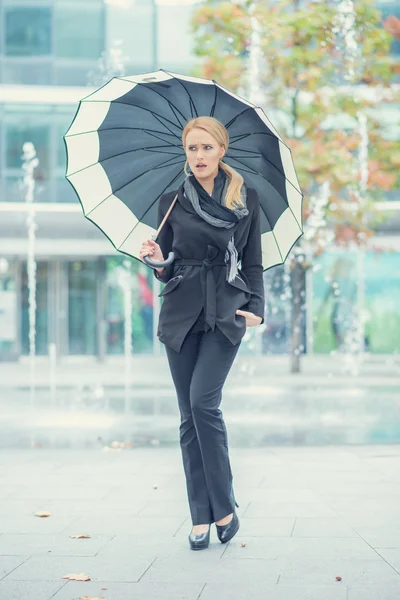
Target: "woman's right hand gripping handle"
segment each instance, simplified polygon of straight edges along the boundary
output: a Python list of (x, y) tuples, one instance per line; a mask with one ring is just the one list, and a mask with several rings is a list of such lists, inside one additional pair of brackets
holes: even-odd
[[(150, 239), (142, 244), (140, 251), (140, 258), (144, 263), (143, 256), (149, 256), (152, 260), (159, 261), (164, 261), (165, 259), (163, 255), (160, 247), (157, 243)], [(163, 273), (165, 269), (164, 267), (160, 268), (156, 268), (159, 274)]]

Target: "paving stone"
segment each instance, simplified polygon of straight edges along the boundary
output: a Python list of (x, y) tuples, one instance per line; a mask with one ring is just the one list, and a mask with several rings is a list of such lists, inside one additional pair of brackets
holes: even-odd
[[(393, 548), (377, 549), (378, 554), (384, 558), (393, 568), (400, 572), (400, 534), (399, 532), (398, 548)], [(400, 594), (399, 597), (400, 599)]]
[(24, 515), (16, 516), (18, 515), (11, 514), (7, 516), (0, 515), (0, 532), (6, 534), (14, 533), (25, 534), (41, 534), (62, 533), (67, 527), (72, 525), (76, 519), (76, 516), (64, 517), (60, 517), (57, 515), (53, 515), (49, 517), (37, 517), (33, 512), (30, 516)]
[(11, 496), (10, 497), (15, 498), (48, 499), (60, 498), (64, 499), (68, 498), (73, 499), (77, 498), (88, 499), (94, 499), (105, 496), (109, 491), (109, 487), (105, 485), (95, 487), (95, 486), (88, 487), (67, 485), (63, 487), (56, 484), (53, 486), (39, 486), (37, 484), (30, 486), (15, 486)]
[(65, 586), (65, 582), (50, 582), (46, 581), (42, 582), (28, 581), (17, 582), (13, 581), (0, 581), (0, 598), (6, 600), (51, 600), (55, 597), (54, 594)]
[(362, 586), (349, 586), (347, 600), (399, 600), (400, 594), (400, 589), (398, 585), (393, 586), (385, 585), (378, 586), (372, 585), (374, 586), (369, 585), (368, 587)]
[(265, 559), (272, 560), (285, 557), (292, 558), (317, 559), (336, 559), (351, 560), (366, 559), (380, 561), (380, 556), (364, 540), (358, 539), (324, 538), (274, 538), (248, 537), (238, 534), (230, 543), (222, 559)]
[[(69, 538), (69, 534), (4, 534), (0, 536), (0, 555), (19, 555), (46, 556), (50, 555), (57, 556), (94, 556), (112, 537), (112, 535), (100, 535), (92, 534), (91, 538), (77, 539)], [(72, 528), (71, 532), (76, 534), (87, 533), (92, 533), (79, 529)]]
[[(28, 555), (24, 556), (22, 554), (18, 556), (19, 555), (13, 556), (1, 555), (0, 551), (0, 580), (26, 561), (26, 560), (30, 559)], [(1, 535), (0, 538), (1, 540)]]
[(290, 537), (292, 533), (296, 519), (292, 518), (279, 517), (275, 518), (252, 518), (240, 517), (240, 531), (242, 535), (254, 537)]
[(99, 582), (78, 582), (68, 581), (66, 585), (58, 592), (54, 596), (51, 600), (74, 600), (85, 595), (96, 597), (104, 597), (108, 600), (197, 600), (199, 597), (204, 585), (198, 583), (176, 584), (135, 582), (123, 583), (119, 583), (107, 581)]
[(251, 582), (243, 584), (239, 582), (232, 584), (229, 582), (224, 584), (211, 583), (207, 583), (200, 596), (199, 600), (242, 600), (247, 598), (257, 600), (346, 600), (347, 589), (343, 587), (321, 586), (310, 587), (301, 586), (267, 586), (263, 583), (258, 582), (254, 583)]
[(400, 544), (400, 529), (390, 522), (383, 525), (375, 525), (373, 522), (371, 525), (366, 527), (354, 526), (354, 528), (363, 539), (374, 548), (398, 548)]
[(72, 526), (66, 528), (63, 533), (67, 535), (78, 532), (88, 532), (94, 534), (113, 535), (123, 533), (128, 533), (140, 536), (149, 535), (154, 536), (154, 540), (161, 536), (172, 536), (179, 529), (183, 522), (187, 519), (187, 515), (162, 517), (153, 517), (129, 516), (123, 515), (122, 519), (120, 515), (107, 513), (103, 515), (96, 514), (94, 515), (87, 514), (76, 519)]
[(245, 566), (239, 569), (236, 560), (227, 560), (221, 559), (218, 563), (215, 559), (211, 562), (207, 556), (207, 551), (201, 551), (197, 552), (189, 551), (185, 562), (178, 558), (157, 558), (143, 576), (143, 581), (163, 582), (170, 583), (196, 582), (200, 583), (225, 581), (234, 582), (245, 582), (257, 580), (265, 584), (275, 585), (282, 570), (283, 560), (246, 560)]
[(296, 489), (295, 487), (289, 488), (269, 487), (271, 488), (259, 487), (243, 487), (243, 492), (240, 487), (236, 486), (236, 495), (239, 505), (243, 502), (259, 502), (263, 501), (280, 503), (318, 503), (322, 500), (316, 491), (309, 489)]
[(307, 537), (311, 538), (318, 537), (336, 538), (343, 537), (345, 538), (358, 537), (357, 533), (342, 519), (328, 518), (297, 518), (292, 535), (294, 537)]
[(301, 517), (337, 517), (335, 511), (328, 506), (322, 503), (288, 502), (283, 503), (266, 501), (264, 502), (251, 502), (244, 515), (246, 518), (273, 517), (290, 517), (294, 518)]
[[(380, 585), (391, 586), (398, 585), (400, 591), (400, 574), (394, 571), (388, 564), (383, 561), (377, 560), (343, 560), (337, 559), (333, 560), (312, 558), (308, 559), (304, 558), (293, 558), (289, 557), (284, 565), (282, 575), (279, 581), (279, 585), (336, 585), (339, 583), (345, 586), (357, 586)], [(336, 576), (342, 577), (342, 581), (338, 582), (335, 580)]]
[(190, 514), (187, 501), (162, 501), (158, 499), (153, 501), (149, 502), (138, 512), (138, 516), (143, 517), (176, 517), (189, 516)]
[[(140, 499), (136, 493), (134, 499), (122, 498), (119, 502), (100, 499), (55, 499), (51, 498), (46, 501), (21, 500), (21, 502), (27, 502), (25, 509), (26, 514), (31, 514), (39, 510), (45, 510), (52, 513), (52, 517), (59, 516), (65, 517), (68, 516), (83, 516), (88, 513), (93, 514), (97, 513), (105, 515), (117, 512), (119, 514), (124, 513), (132, 515), (136, 514), (148, 504), (148, 496)], [(10, 507), (13, 502), (18, 502), (15, 500), (10, 500)], [(29, 506), (34, 508), (28, 510)]]
[(155, 559), (155, 556), (142, 558), (138, 557), (123, 557), (119, 555), (114, 561), (107, 557), (65, 557), (33, 556), (6, 576), (2, 581), (63, 581), (63, 575), (75, 573), (84, 573), (90, 576), (92, 580), (136, 582), (140, 579)]

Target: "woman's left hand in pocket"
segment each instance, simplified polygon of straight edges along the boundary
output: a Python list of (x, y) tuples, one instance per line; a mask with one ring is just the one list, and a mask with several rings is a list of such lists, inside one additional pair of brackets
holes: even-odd
[(258, 316), (251, 312), (238, 309), (236, 312), (236, 314), (244, 316), (246, 320), (246, 327), (256, 326), (257, 325), (261, 324), (262, 320), (262, 317)]

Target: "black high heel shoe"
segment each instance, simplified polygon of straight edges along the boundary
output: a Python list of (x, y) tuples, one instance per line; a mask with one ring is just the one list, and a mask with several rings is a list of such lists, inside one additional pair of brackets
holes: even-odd
[(190, 533), (188, 537), (191, 550), (202, 550), (208, 548), (210, 540), (210, 525), (208, 531), (200, 534), (196, 534)]
[[(231, 521), (227, 524), (222, 526), (216, 524), (217, 536), (221, 543), (226, 543), (234, 537), (238, 531), (240, 527), (240, 522), (236, 512), (234, 512)], [(235, 502), (236, 507), (240, 506)]]

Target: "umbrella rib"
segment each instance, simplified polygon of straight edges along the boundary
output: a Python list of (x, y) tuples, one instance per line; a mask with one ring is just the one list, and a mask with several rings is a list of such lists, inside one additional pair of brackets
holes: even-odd
[[(178, 172), (178, 174), (172, 178), (169, 182), (164, 188), (158, 197), (158, 198), (164, 193), (166, 189), (170, 186), (181, 176), (181, 172)], [(145, 212), (142, 217), (142, 218), (146, 215), (157, 200), (157, 197), (154, 202), (150, 204), (150, 205)]]
[(290, 153), (292, 153), (290, 147), (279, 137), (272, 132), (260, 131), (256, 131), (254, 132), (253, 132), (237, 136), (233, 136), (229, 139), (235, 140), (234, 141), (230, 143), (235, 143), (238, 141), (242, 139), (244, 139), (252, 135), (266, 135), (275, 139), (280, 143), (281, 143), (288, 149)]
[[(263, 156), (264, 160), (266, 160), (272, 167), (276, 169), (278, 173), (284, 176), (285, 178), (295, 190), (302, 194), (301, 190), (299, 189), (290, 181), (286, 175), (284, 169), (283, 172), (279, 170), (279, 168), (267, 158)], [(257, 171), (253, 170), (253, 174), (259, 175), (268, 181), (262, 174)], [(253, 168), (249, 166), (239, 160), (238, 161), (239, 163), (249, 169)], [(232, 160), (236, 160), (233, 156), (232, 158), (231, 156)]]
[[(157, 115), (151, 111), (149, 111), (157, 121), (158, 121), (163, 125), (164, 125), (167, 130), (178, 139), (180, 140), (180, 138), (173, 132), (161, 121), (162, 117), (157, 114)], [(172, 121), (171, 124), (173, 124)]]
[[(163, 194), (167, 188), (173, 184), (176, 179), (178, 179), (181, 174), (180, 172), (175, 176), (171, 179), (171, 180), (164, 188), (157, 198), (153, 201), (145, 212), (140, 221), (137, 222), (141, 222), (143, 218), (147, 213)], [(134, 231), (138, 224), (137, 223), (128, 234), (119, 247), (121, 248), (126, 241)]]
[[(145, 129), (141, 127), (113, 127), (111, 128), (100, 128), (95, 130), (91, 130), (63, 136), (65, 138), (74, 137), (91, 133), (97, 133), (100, 131), (115, 131), (119, 130), (138, 131), (144, 131), (147, 133), (152, 134), (157, 133), (161, 135), (169, 135), (165, 132), (155, 130)], [(175, 137), (179, 137), (174, 134), (170, 134)]]
[[(302, 228), (298, 222), (298, 221), (292, 210), (288, 201), (287, 201), (281, 196), (282, 200), (285, 202), (292, 213), (293, 217), (301, 230)], [(271, 185), (273, 185), (264, 176), (256, 171), (250, 170), (251, 171), (248, 171), (250, 174), (257, 175), (261, 177)], [(285, 177), (285, 180), (288, 181), (291, 186), (298, 192), (303, 196), (302, 192), (299, 190)], [(239, 159), (237, 162), (246, 167), (248, 166), (243, 164)], [(263, 211), (268, 221), (268, 218), (264, 210)], [(246, 172), (245, 168), (244, 170), (242, 167), (242, 170)], [(247, 167), (249, 168), (251, 169), (251, 167)]]
[(253, 107), (248, 107), (236, 115), (224, 126), (228, 129), (237, 119), (250, 110), (253, 110)]
[(226, 155), (228, 159), (229, 158), (235, 159), (237, 158), (250, 159), (248, 158), (253, 159), (258, 158), (260, 155), (261, 157), (263, 156), (259, 153), (252, 153), (255, 154), (259, 155), (257, 156), (252, 155), (251, 157), (244, 155), (243, 156), (239, 155), (237, 156), (230, 153)]
[[(117, 99), (110, 102), (109, 100), (107, 103), (110, 104), (119, 104), (137, 108), (146, 112), (150, 112), (157, 120), (160, 124), (164, 126), (170, 133), (179, 139), (179, 138), (174, 132), (169, 129), (161, 119), (163, 119), (175, 127), (178, 126), (166, 117), (163, 116), (156, 113), (150, 109), (145, 108), (132, 105), (126, 102), (122, 102), (118, 99)], [(91, 101), (94, 102), (104, 102), (106, 101)]]
[[(262, 152), (250, 150), (242, 148), (232, 148), (232, 151), (238, 151), (254, 155), (263, 156)], [(229, 154), (229, 150), (227, 154), (228, 156)]]
[[(101, 160), (97, 160), (96, 162), (81, 168), (68, 175), (69, 176), (75, 175), (95, 166), (97, 164), (101, 164), (108, 160), (138, 151), (143, 150), (142, 148), (138, 149), (134, 149), (125, 151), (103, 159)], [(164, 152), (157, 150), (147, 150), (150, 152), (164, 154), (171, 154), (174, 158), (180, 155), (175, 153), (169, 152)], [(167, 165), (168, 161), (173, 159), (171, 158), (160, 166)], [(183, 162), (183, 157), (179, 160)], [(159, 168), (160, 164), (158, 166), (152, 168)]]
[(215, 89), (214, 96), (214, 101), (210, 112), (210, 116), (214, 116), (215, 108), (216, 108), (217, 96), (218, 88), (216, 84), (215, 80), (212, 80), (214, 85), (214, 91)]
[(233, 137), (229, 139), (232, 140), (230, 144), (234, 144), (253, 135), (265, 135), (279, 141), (277, 137), (271, 132), (267, 132), (255, 131), (257, 132), (252, 132), (235, 136), (231, 136)]
[[(168, 103), (168, 106), (169, 104), (172, 111), (172, 107), (181, 115), (184, 120), (186, 120), (186, 118), (183, 114), (178, 108), (178, 107), (165, 97), (156, 90), (152, 88), (147, 87), (146, 83), (142, 84), (144, 83), (139, 82), (137, 85), (145, 86), (147, 90), (148, 89), (155, 93)], [(173, 111), (176, 119), (180, 127), (183, 127), (178, 118), (175, 112)], [(128, 81), (130, 81), (122, 77), (116, 78), (120, 80)], [(152, 82), (146, 82), (149, 83), (154, 83)]]
[[(165, 142), (165, 140), (152, 133), (149, 134), (149, 135), (164, 142)], [(172, 144), (172, 142), (169, 142), (169, 145), (175, 147), (179, 147), (176, 144)], [(181, 140), (180, 141), (181, 143)], [(181, 147), (181, 144), (180, 145)]]
[[(127, 185), (132, 183), (147, 173), (148, 172), (144, 172), (137, 176), (132, 179), (126, 184), (117, 189), (112, 191), (107, 197), (102, 200), (87, 213), (85, 213), (85, 216), (88, 216), (90, 214), (102, 204), (112, 196), (114, 195), (123, 189)], [(169, 167), (181, 164), (182, 161), (179, 161), (179, 162), (167, 164), (160, 165), (150, 170), (155, 170), (166, 167)]]
[[(183, 88), (188, 96), (191, 108), (191, 109), (194, 109), (195, 117), (198, 117), (198, 113), (191, 96), (187, 89), (184, 85), (182, 81), (177, 77), (168, 71), (162, 70), (169, 75), (179, 83)], [(193, 110), (192, 111), (192, 118), (193, 116)]]

